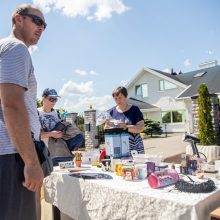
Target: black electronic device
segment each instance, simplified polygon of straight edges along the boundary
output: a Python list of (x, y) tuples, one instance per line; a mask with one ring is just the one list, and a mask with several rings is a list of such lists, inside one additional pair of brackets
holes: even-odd
[(200, 139), (195, 136), (196, 135), (189, 134), (185, 133), (187, 134), (184, 134), (183, 139), (183, 141), (188, 142), (190, 142), (192, 148), (193, 154), (193, 155), (197, 155), (198, 158), (200, 158), (199, 152), (197, 147), (196, 144), (196, 143), (200, 143)]

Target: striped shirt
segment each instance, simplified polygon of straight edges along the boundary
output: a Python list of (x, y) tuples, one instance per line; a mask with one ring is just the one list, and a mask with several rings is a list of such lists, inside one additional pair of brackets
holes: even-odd
[[(39, 141), (40, 133), (40, 124), (38, 115), (37, 110), (36, 102), (37, 92), (37, 84), (32, 63), (31, 57), (29, 53), (28, 49), (24, 43), (14, 37), (10, 36), (10, 37), (0, 40), (0, 84), (5, 83), (10, 83), (18, 85), (26, 89), (24, 96), (24, 99), (29, 118), (29, 121), (31, 130), (34, 134), (34, 138)], [(2, 108), (0, 105), (0, 155), (16, 153), (16, 148), (9, 135), (3, 116)]]

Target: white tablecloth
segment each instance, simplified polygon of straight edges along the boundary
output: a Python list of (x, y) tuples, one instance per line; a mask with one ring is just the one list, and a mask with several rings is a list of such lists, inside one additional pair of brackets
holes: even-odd
[[(202, 200), (211, 197), (214, 193), (202, 194), (193, 194), (185, 193), (174, 190), (174, 186), (158, 189), (151, 189), (148, 185), (147, 180), (139, 181), (126, 181), (112, 173), (113, 179), (111, 180), (85, 180), (72, 177), (66, 173), (58, 171), (54, 171), (49, 177), (45, 178), (45, 200), (50, 203), (58, 207), (60, 211), (68, 215), (76, 220), (85, 220), (89, 219), (96, 220), (120, 220), (144, 219), (159, 220), (163, 219), (170, 220), (191, 220), (189, 219), (203, 220), (196, 215), (201, 211), (200, 205)], [(97, 168), (93, 168), (88, 172), (97, 172)], [(98, 172), (102, 172), (99, 169)]]

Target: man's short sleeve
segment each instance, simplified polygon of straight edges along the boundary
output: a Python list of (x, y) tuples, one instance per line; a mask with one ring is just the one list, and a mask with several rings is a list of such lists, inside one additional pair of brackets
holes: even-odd
[(27, 89), (28, 87), (28, 79), (31, 69), (31, 61), (29, 52), (26, 46), (22, 44), (15, 44), (17, 45), (11, 44), (13, 45), (8, 45), (5, 50), (1, 52), (0, 61), (0, 83), (10, 83), (18, 85)]

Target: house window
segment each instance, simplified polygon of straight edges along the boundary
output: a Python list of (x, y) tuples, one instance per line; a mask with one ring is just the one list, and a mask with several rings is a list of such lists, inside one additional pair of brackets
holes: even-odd
[(141, 98), (149, 97), (148, 96), (148, 85), (146, 84), (140, 84), (142, 85), (137, 85), (135, 88), (135, 96)]
[(168, 82), (170, 81), (163, 80), (159, 80), (159, 90), (162, 91), (176, 88), (177, 86), (175, 84)]
[(178, 110), (180, 111), (172, 111), (162, 112), (162, 123), (183, 123), (184, 121), (184, 111)]

